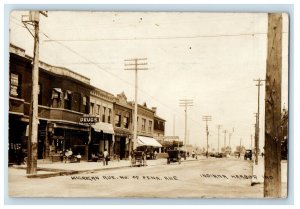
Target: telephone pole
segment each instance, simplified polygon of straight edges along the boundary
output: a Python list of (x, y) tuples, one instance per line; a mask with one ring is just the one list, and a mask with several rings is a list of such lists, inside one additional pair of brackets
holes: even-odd
[[(145, 61), (148, 59), (146, 58), (135, 58), (133, 59), (126, 59), (125, 62), (125, 66), (129, 66), (132, 68), (125, 68), (125, 70), (134, 70), (135, 72), (135, 97), (134, 104), (135, 102), (134, 117), (134, 127), (133, 146), (133, 150), (137, 149), (136, 148), (137, 140), (137, 115), (138, 97), (138, 71), (141, 70), (147, 70), (149, 69), (141, 66), (146, 66), (147, 64)], [(131, 151), (131, 145), (130, 147), (130, 153)], [(142, 62), (142, 63), (140, 62), (141, 60)]]
[(227, 130), (225, 130), (223, 131), (224, 135), (224, 153), (226, 153), (226, 136)]
[(281, 197), (281, 90), (282, 68), (282, 13), (268, 13), (268, 39), (267, 62), (266, 76), (265, 103), (265, 176), (272, 176), (273, 178), (269, 180), (264, 180), (264, 197), (277, 198)]
[[(38, 139), (38, 126), (39, 122), (38, 113), (38, 105), (39, 83), (38, 85), (39, 77), (39, 23), (40, 13), (47, 17), (47, 12), (37, 11), (30, 11), (28, 16), (26, 15), (22, 16), (22, 21), (25, 26), (34, 38), (33, 66), (32, 69), (32, 87), (31, 100), (29, 112), (29, 136), (27, 146), (27, 165), (26, 174), (37, 174), (37, 159), (38, 145), (37, 147)], [(27, 26), (28, 24), (34, 26), (34, 33), (33, 35)]]
[(181, 99), (183, 100), (179, 100), (179, 106), (184, 107), (185, 115), (185, 137), (184, 139), (185, 151), (187, 151), (186, 143), (187, 141), (187, 107), (189, 107), (193, 106), (193, 100), (189, 99)]
[(258, 87), (258, 103), (257, 112), (256, 129), (256, 135), (255, 139), (256, 151), (255, 149), (256, 155), (255, 163), (257, 166), (258, 162), (258, 158), (259, 146), (259, 140), (260, 142), (259, 137), (260, 139), (259, 135), (260, 129), (259, 122), (260, 118), (259, 120), (260, 114), (260, 88), (263, 84), (261, 83), (266, 80), (263, 80), (259, 78), (257, 79), (255, 79), (253, 80), (257, 82), (256, 86)]
[(255, 164), (258, 165), (258, 160), (259, 144), (259, 130), (258, 121), (259, 121), (258, 117), (258, 113), (254, 113), (256, 118), (255, 129), (255, 144), (254, 142), (255, 148)]
[(218, 154), (220, 152), (219, 148), (220, 140), (219, 138), (221, 125), (219, 125), (221, 124), (217, 125), (218, 131)]
[(202, 116), (202, 121), (205, 121), (206, 123), (206, 131), (207, 143), (206, 154), (206, 158), (208, 158), (208, 134), (209, 136), (208, 126), (207, 122), (212, 120), (212, 117), (210, 116), (204, 115), (206, 116)]

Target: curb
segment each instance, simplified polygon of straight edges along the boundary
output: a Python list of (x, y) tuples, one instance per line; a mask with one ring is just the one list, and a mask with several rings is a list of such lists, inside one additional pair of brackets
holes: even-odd
[[(86, 170), (79, 170), (81, 171), (75, 170), (66, 170), (60, 169), (42, 168), (37, 168), (38, 171), (47, 171), (52, 173), (36, 174), (27, 174), (26, 177), (29, 178), (46, 178), (58, 176), (64, 176), (76, 174), (85, 173), (90, 173), (94, 172), (110, 170), (126, 168), (130, 168), (131, 167), (129, 164), (128, 166), (124, 166), (105, 168), (101, 168)], [(13, 168), (18, 169), (26, 169), (26, 167), (16, 166), (12, 166)], [(191, 162), (196, 161), (198, 160), (186, 160), (181, 162)], [(159, 166), (157, 165), (149, 165), (152, 166)], [(158, 164), (161, 165), (163, 164)]]

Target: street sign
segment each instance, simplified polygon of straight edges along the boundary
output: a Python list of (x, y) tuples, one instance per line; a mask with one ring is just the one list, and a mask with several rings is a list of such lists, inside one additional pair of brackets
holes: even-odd
[(80, 117), (79, 123), (86, 124), (87, 124), (91, 125), (96, 123), (99, 122), (99, 117), (93, 116), (82, 116), (84, 117)]

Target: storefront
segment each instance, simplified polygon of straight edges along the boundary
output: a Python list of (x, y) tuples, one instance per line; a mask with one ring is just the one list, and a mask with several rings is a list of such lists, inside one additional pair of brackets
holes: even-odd
[(109, 152), (110, 155), (113, 155), (113, 148), (115, 139), (114, 132), (112, 124), (100, 122), (99, 122), (92, 125), (91, 126), (91, 141), (89, 147), (89, 159), (91, 159), (92, 154), (98, 155), (99, 154), (103, 153), (105, 149)]
[(85, 125), (78, 125), (58, 123), (52, 123), (48, 124), (48, 137), (47, 141), (49, 142), (49, 156), (58, 155), (61, 153), (63, 153), (67, 150), (72, 150), (73, 154), (79, 154), (82, 156), (82, 160), (87, 160), (88, 154), (89, 129), (89, 127)]
[(124, 131), (116, 131), (114, 149), (114, 154), (118, 156), (119, 156), (120, 159), (128, 159), (130, 151), (132, 148), (132, 136), (130, 132), (129, 131), (127, 132), (123, 130)]

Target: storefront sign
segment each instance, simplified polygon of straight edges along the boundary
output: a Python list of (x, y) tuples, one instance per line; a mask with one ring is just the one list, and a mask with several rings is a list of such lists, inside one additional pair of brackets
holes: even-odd
[(99, 117), (89, 116), (83, 116), (85, 117), (80, 117), (80, 119), (79, 123), (86, 124), (91, 124), (89, 125), (94, 124), (98, 122), (99, 122)]

